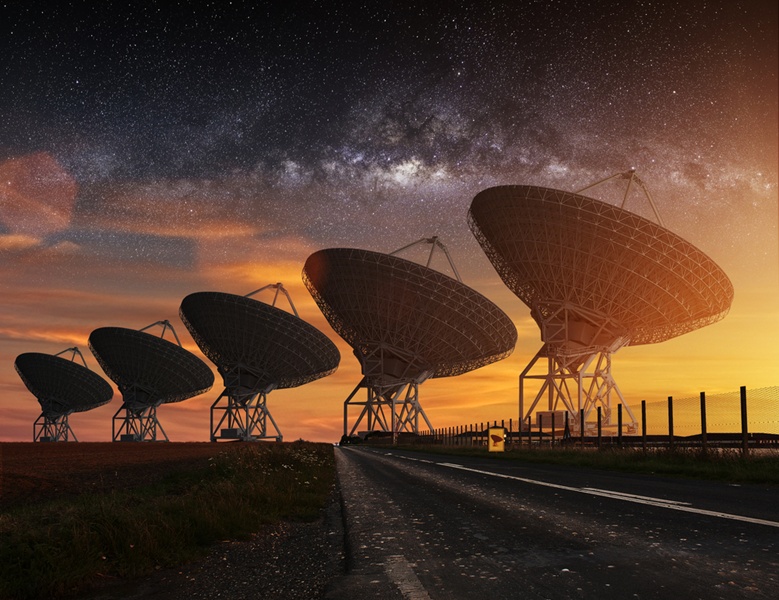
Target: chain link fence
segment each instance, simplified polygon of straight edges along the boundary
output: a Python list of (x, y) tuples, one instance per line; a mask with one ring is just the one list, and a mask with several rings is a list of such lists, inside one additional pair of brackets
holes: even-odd
[[(747, 429), (751, 433), (779, 434), (779, 386), (747, 390)], [(738, 433), (742, 431), (740, 396), (740, 390), (731, 392), (705, 396), (706, 425), (708, 433)], [(680, 399), (672, 398), (674, 435), (682, 436), (701, 434), (701, 397), (688, 397)], [(648, 435), (669, 435), (669, 425), (668, 401), (646, 402), (646, 430)], [(640, 422), (640, 407), (632, 407)]]

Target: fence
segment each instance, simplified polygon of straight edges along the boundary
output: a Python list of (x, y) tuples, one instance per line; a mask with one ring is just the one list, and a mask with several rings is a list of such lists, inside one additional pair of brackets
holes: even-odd
[(670, 397), (665, 401), (648, 403), (642, 400), (640, 407), (631, 407), (638, 421), (635, 427), (629, 428), (623, 418), (623, 405), (616, 405), (617, 418), (605, 419), (600, 407), (590, 420), (585, 420), (585, 414), (572, 415), (566, 411), (538, 411), (535, 426), (530, 419), (520, 425), (515, 419), (487, 421), (427, 431), (421, 435), (423, 441), (448, 445), (482, 446), (487, 444), (487, 427), (505, 427), (507, 440), (510, 444), (549, 445), (568, 444), (637, 446), (695, 446), (705, 450), (710, 446), (736, 446), (746, 453), (749, 447), (779, 447), (779, 386), (748, 390), (744, 387), (735, 392), (707, 396), (703, 391), (699, 397), (677, 399)]

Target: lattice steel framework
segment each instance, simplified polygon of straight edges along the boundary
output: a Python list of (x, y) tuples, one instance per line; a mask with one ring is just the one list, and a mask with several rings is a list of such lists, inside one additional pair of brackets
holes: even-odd
[[(425, 266), (391, 255), (359, 249), (338, 248), (319, 251), (308, 257), (303, 270), (304, 283), (332, 327), (351, 346), (362, 367), (363, 379), (344, 403), (344, 435), (352, 435), (365, 418), (370, 431), (374, 426), (396, 435), (402, 431), (418, 432), (418, 421), (420, 417), (433, 429), (418, 401), (417, 386), (429, 378), (455, 376), (500, 360), (511, 354), (517, 339), (516, 329), (510, 319), (492, 302), (459, 281)], [(356, 423), (349, 429), (348, 410), (352, 404), (362, 408)], [(358, 402), (353, 399), (362, 387), (368, 392), (366, 402)], [(433, 244), (432, 252), (440, 243), (435, 237), (418, 241)]]
[[(718, 321), (726, 315), (733, 300), (733, 286), (723, 271), (706, 255), (684, 239), (657, 224), (621, 208), (574, 193), (532, 186), (501, 186), (481, 191), (473, 200), (469, 214), (470, 228), (506, 285), (531, 309), (531, 315), (539, 325), (544, 346), (520, 376), (520, 405), (523, 401), (523, 378), (543, 378), (542, 388), (526, 413), (522, 405), (520, 417), (524, 421), (545, 393), (551, 410), (561, 400), (577, 419), (581, 408), (588, 413), (600, 403), (610, 415), (610, 394), (622, 396), (610, 373), (610, 355), (625, 345), (658, 343)], [(546, 374), (535, 376), (528, 374), (541, 358), (547, 358)], [(573, 393), (568, 386), (575, 384), (577, 388)]]
[[(53, 355), (38, 353), (25, 353), (18, 356), (15, 361), (15, 369), (30, 392), (37, 398), (42, 410), (33, 426), (33, 441), (53, 442), (74, 440), (78, 441), (69, 423), (69, 415), (75, 412), (81, 412), (93, 409), (109, 402), (113, 394), (111, 386), (101, 377), (88, 368), (83, 356), (77, 347), (72, 347)], [(70, 360), (59, 357), (66, 352), (72, 353)], [(76, 355), (80, 357), (83, 366), (75, 362)]]
[[(211, 406), (211, 440), (232, 439), (251, 441), (272, 438), (282, 441), (282, 435), (267, 406), (267, 396), (272, 390), (299, 386), (334, 373), (341, 359), (337, 348), (322, 332), (300, 318), (288, 293), (281, 283), (263, 287), (245, 296), (240, 296), (218, 292), (199, 292), (185, 297), (180, 308), (180, 317), (205, 355), (216, 365), (224, 381), (224, 390)], [(250, 297), (265, 290), (275, 291), (271, 305)], [(293, 314), (275, 306), (280, 294), (286, 296)]]
[[(202, 360), (183, 348), (171, 324), (167, 320), (154, 323), (140, 330), (135, 330), (116, 327), (105, 327), (94, 330), (89, 336), (89, 346), (104, 371), (117, 385), (123, 397), (123, 403), (112, 419), (112, 441), (157, 441), (160, 433), (166, 442), (168, 438), (157, 417), (157, 410), (160, 405), (182, 401), (208, 391), (213, 386), (214, 376), (210, 369)], [(162, 326), (160, 337), (144, 332), (154, 326)], [(178, 343), (176, 344), (162, 338), (169, 329)]]

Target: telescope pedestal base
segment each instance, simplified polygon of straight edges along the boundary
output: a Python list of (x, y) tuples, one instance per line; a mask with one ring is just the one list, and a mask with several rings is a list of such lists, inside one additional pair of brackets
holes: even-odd
[[(224, 440), (256, 441), (264, 439), (274, 439), (281, 443), (283, 437), (275, 421), (267, 408), (267, 393), (256, 393), (248, 395), (231, 394), (226, 389), (211, 406), (211, 441)], [(267, 429), (272, 426), (272, 432)]]
[[(546, 396), (549, 411), (564, 410), (569, 412), (569, 427), (572, 434), (581, 434), (581, 411), (584, 410), (584, 422), (585, 434), (596, 431), (597, 423), (591, 420), (599, 405), (602, 410), (602, 427), (617, 427), (616, 411), (612, 412), (612, 395), (616, 397), (626, 413), (627, 418), (622, 424), (629, 434), (638, 430), (638, 423), (623, 396), (611, 373), (611, 352), (596, 352), (587, 356), (582, 360), (556, 356), (544, 346), (535, 356), (519, 376), (519, 413), (521, 428), (526, 430), (528, 421), (539, 402)], [(525, 409), (525, 387), (528, 380), (536, 380), (541, 382), (540, 388), (527, 409)], [(545, 373), (541, 366), (534, 375), (530, 373), (542, 359), (546, 359), (547, 363)], [(563, 427), (565, 423), (556, 423), (556, 427)]]
[[(353, 436), (362, 422), (366, 421), (368, 431), (379, 431), (391, 433), (395, 444), (398, 434), (404, 432), (418, 434), (420, 416), (431, 432), (433, 428), (418, 400), (418, 384), (414, 382), (397, 384), (389, 386), (371, 386), (363, 379), (344, 402), (344, 435)], [(349, 430), (349, 406), (359, 406), (363, 407), (351, 430)], [(367, 392), (367, 397), (365, 401), (358, 401), (354, 399), (361, 388), (365, 388)]]
[(68, 415), (62, 415), (58, 417), (47, 417), (41, 414), (34, 423), (34, 442), (68, 442), (71, 435), (74, 441), (78, 441), (68, 422)]
[(114, 414), (112, 422), (112, 441), (131, 442), (150, 442), (163, 441), (157, 439), (158, 429), (165, 442), (169, 441), (167, 436), (157, 418), (156, 412), (157, 406), (148, 406), (137, 408), (129, 407), (124, 405)]

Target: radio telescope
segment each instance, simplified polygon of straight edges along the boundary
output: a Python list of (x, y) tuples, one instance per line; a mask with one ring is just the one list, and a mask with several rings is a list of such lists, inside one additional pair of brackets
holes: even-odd
[[(180, 317), (203, 352), (217, 367), (224, 380), (224, 390), (211, 407), (211, 440), (234, 439), (249, 441), (272, 438), (282, 442), (282, 435), (267, 406), (267, 395), (273, 390), (300, 386), (333, 373), (339, 364), (340, 356), (336, 347), (324, 334), (300, 318), (288, 293), (281, 283), (265, 286), (245, 296), (216, 292), (198, 292), (185, 297), (180, 306)], [(250, 297), (265, 290), (276, 290), (271, 305)], [(285, 294), (294, 315), (275, 306), (280, 293)], [(269, 420), (275, 433), (268, 431)]]
[[(68, 418), (71, 413), (87, 411), (108, 403), (114, 394), (111, 386), (99, 375), (90, 370), (87, 366), (83, 356), (76, 346), (53, 355), (38, 353), (22, 353), (16, 359), (14, 365), (17, 372), (28, 389), (38, 400), (43, 410), (34, 423), (34, 442), (68, 442), (71, 435), (74, 441), (78, 441), (69, 424)], [(70, 360), (59, 357), (66, 352), (71, 352)], [(77, 354), (81, 359), (83, 366), (74, 361)]]
[[(469, 211), (469, 226), (505, 284), (531, 309), (531, 315), (540, 327), (543, 345), (519, 377), (520, 418), (524, 424), (546, 392), (550, 412), (561, 406), (572, 414), (574, 427), (579, 431), (599, 404), (604, 410), (603, 424), (611, 425), (611, 393), (617, 396), (629, 414), (628, 431), (636, 431), (636, 420), (611, 374), (611, 355), (623, 346), (658, 343), (721, 320), (727, 313), (733, 298), (733, 287), (725, 274), (706, 254), (664, 227), (617, 206), (575, 193), (539, 187), (514, 185), (489, 188), (476, 195)], [(527, 378), (541, 380), (541, 388), (525, 412), (524, 386)], [(631, 171), (614, 176), (638, 182), (657, 211), (643, 183)], [(530, 374), (537, 362), (547, 361), (543, 374)], [(580, 410), (585, 412), (584, 423), (580, 425)]]
[[(368, 431), (379, 430), (392, 433), (394, 440), (400, 432), (418, 433), (420, 416), (429, 429), (433, 428), (418, 400), (418, 385), (429, 378), (459, 375), (505, 358), (513, 351), (518, 335), (510, 319), (493, 303), (461, 282), (446, 249), (436, 237), (420, 240), (397, 251), (422, 243), (432, 244), (427, 267), (391, 254), (346, 248), (325, 249), (314, 253), (306, 261), (303, 272), (304, 283), (334, 330), (351, 346), (362, 368), (363, 378), (344, 402), (344, 435), (352, 436), (365, 418)], [(429, 267), (434, 252), (437, 247), (443, 250), (457, 278), (452, 278)], [(349, 409), (351, 405), (363, 407), (356, 421), (349, 431)], [(367, 401), (359, 402), (353, 399), (361, 388), (367, 389)]]
[[(163, 404), (182, 401), (207, 391), (213, 386), (214, 376), (208, 366), (196, 356), (183, 348), (171, 324), (167, 320), (156, 322), (139, 330), (135, 330), (116, 327), (105, 327), (94, 330), (89, 337), (89, 346), (105, 373), (116, 383), (123, 397), (123, 403), (112, 419), (112, 441), (157, 441), (157, 430), (167, 442), (169, 440), (157, 418), (157, 408)], [(159, 337), (145, 332), (149, 328), (160, 325), (163, 329)], [(162, 338), (169, 328), (177, 343), (173, 343)]]

